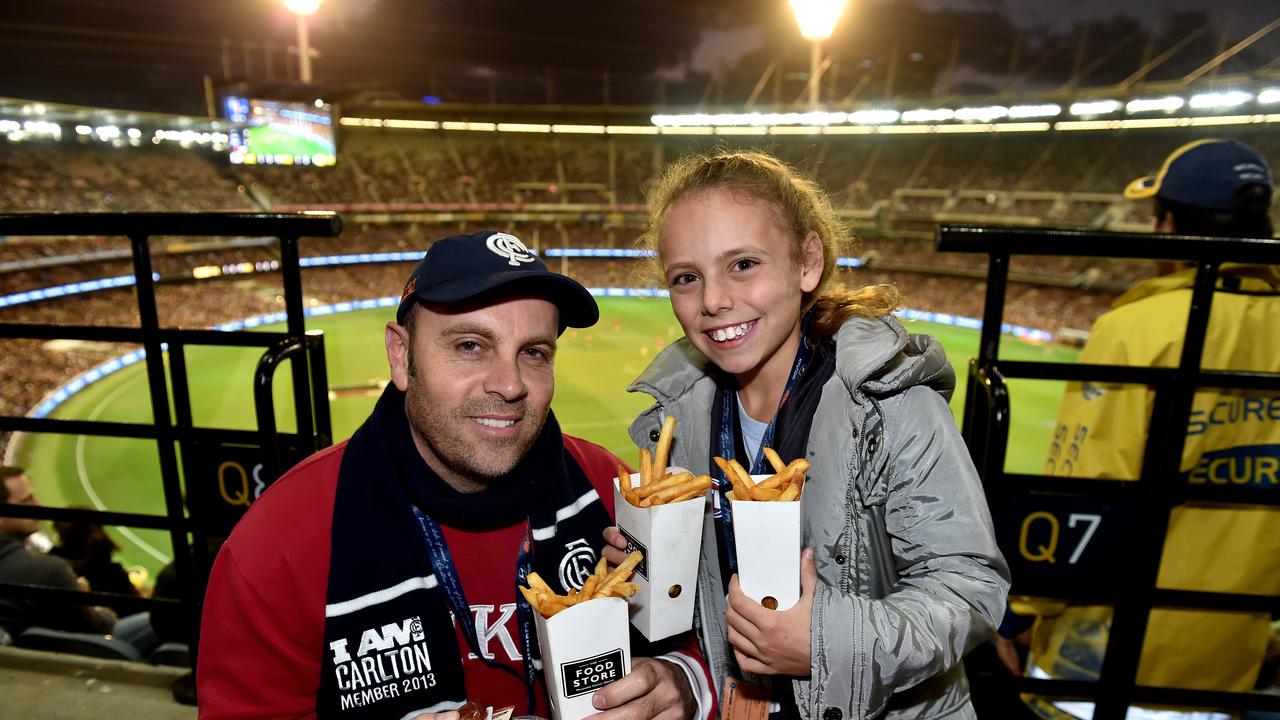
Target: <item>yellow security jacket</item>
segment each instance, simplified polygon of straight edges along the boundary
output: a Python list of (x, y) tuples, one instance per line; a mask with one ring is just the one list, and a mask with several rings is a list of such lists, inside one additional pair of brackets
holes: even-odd
[[(1280, 509), (1188, 503), (1173, 509), (1157, 582), (1160, 588), (1280, 595)], [(1238, 691), (1252, 690), (1267, 645), (1270, 618), (1260, 613), (1155, 609), (1152, 613), (1138, 671), (1138, 684)], [(1209, 389), (1196, 393), (1181, 468), (1183, 482), (1216, 486), (1251, 485), (1280, 493), (1280, 393)], [(1154, 394), (1148, 386), (1069, 382), (1046, 464), (1046, 474), (1126, 480), (1138, 478)], [(1139, 283), (1116, 301), (1112, 310), (1098, 320), (1078, 362), (1174, 368), (1180, 359), (1195, 270), (1186, 270)], [(1280, 272), (1273, 266), (1226, 265), (1214, 299), (1201, 368), (1280, 373)], [(1032, 648), (1035, 664), (1055, 677), (1097, 677), (1110, 619), (1109, 608), (1041, 605)]]

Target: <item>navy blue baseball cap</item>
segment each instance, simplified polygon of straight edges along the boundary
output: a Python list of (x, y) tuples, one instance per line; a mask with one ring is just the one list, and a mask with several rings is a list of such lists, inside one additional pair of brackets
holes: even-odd
[(1255, 150), (1235, 140), (1205, 139), (1186, 144), (1174, 151), (1166, 160), (1157, 174), (1133, 180), (1126, 188), (1123, 195), (1128, 199), (1142, 199), (1156, 196), (1174, 202), (1197, 207), (1222, 211), (1231, 211), (1237, 191), (1249, 185), (1273, 186), (1272, 174), (1266, 162)]
[(432, 245), (406, 282), (396, 317), (397, 323), (403, 324), (409, 310), (417, 302), (448, 304), (480, 298), (490, 291), (518, 284), (535, 290), (558, 307), (560, 330), (569, 327), (583, 328), (593, 326), (599, 319), (598, 305), (586, 288), (569, 277), (553, 272), (515, 236), (504, 232), (489, 230), (442, 238)]

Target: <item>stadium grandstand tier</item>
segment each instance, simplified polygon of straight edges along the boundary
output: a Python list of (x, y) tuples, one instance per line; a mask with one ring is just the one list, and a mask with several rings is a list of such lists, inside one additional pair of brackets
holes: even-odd
[[(638, 206), (663, 163), (683, 153), (720, 147), (764, 147), (817, 178), (841, 208), (889, 216), (968, 215), (1094, 226), (1146, 222), (1142, 208), (1120, 204), (1120, 191), (1130, 179), (1156, 168), (1169, 148), (1207, 134), (1194, 128), (1078, 132), (894, 135), (705, 137), (562, 135), (393, 130), (384, 128), (344, 128), (342, 160), (335, 167), (231, 166), (209, 149), (146, 144), (113, 147), (85, 138), (0, 143), (0, 175), (11, 189), (0, 208), (11, 210), (204, 210), (360, 206), (364, 208), (483, 203)], [(1244, 126), (1226, 132), (1274, 156), (1280, 144), (1265, 128)]]
[(241, 195), (218, 161), (202, 150), (146, 143), (116, 147), (98, 142), (0, 141), (0, 174), (7, 190), (0, 199), (0, 210), (25, 212), (245, 210), (253, 207)]

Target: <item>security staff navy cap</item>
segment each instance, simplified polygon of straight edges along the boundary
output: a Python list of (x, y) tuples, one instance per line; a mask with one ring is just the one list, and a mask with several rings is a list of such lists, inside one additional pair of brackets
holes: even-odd
[(1181, 204), (1221, 211), (1231, 211), (1237, 191), (1249, 185), (1273, 186), (1272, 174), (1265, 160), (1252, 148), (1233, 140), (1207, 139), (1189, 143), (1175, 150), (1166, 160), (1157, 175), (1136, 179), (1125, 188), (1124, 196), (1128, 199), (1141, 199), (1155, 196)]
[(408, 279), (402, 293), (395, 321), (403, 325), (409, 310), (415, 302), (447, 304), (478, 298), (495, 289), (518, 284), (535, 290), (558, 307), (560, 330), (568, 327), (585, 328), (595, 324), (599, 317), (598, 306), (586, 288), (566, 276), (553, 272), (515, 236), (504, 232), (489, 230), (443, 238), (433, 244)]

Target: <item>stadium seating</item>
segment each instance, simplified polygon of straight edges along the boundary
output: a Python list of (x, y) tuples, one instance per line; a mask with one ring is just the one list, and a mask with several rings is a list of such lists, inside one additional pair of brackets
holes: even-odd
[(59, 631), (38, 627), (32, 627), (22, 632), (15, 638), (14, 645), (22, 648), (60, 652), (110, 659), (134, 661), (142, 661), (142, 657), (136, 648), (124, 641), (103, 635)]

